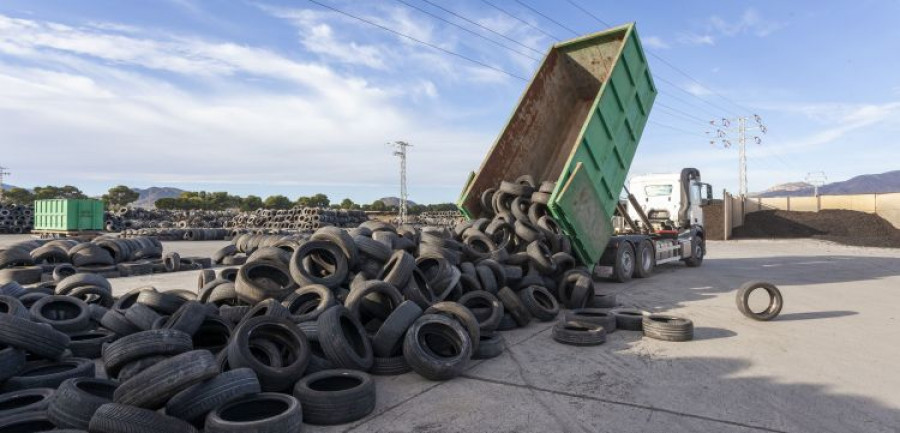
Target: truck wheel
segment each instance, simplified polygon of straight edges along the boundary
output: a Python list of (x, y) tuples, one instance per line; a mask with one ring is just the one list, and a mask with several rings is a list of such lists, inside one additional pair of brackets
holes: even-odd
[(634, 250), (630, 243), (626, 242), (621, 242), (617, 249), (612, 278), (616, 281), (622, 283), (629, 281), (631, 279), (634, 272), (635, 264), (635, 259)]
[(694, 237), (692, 241), (692, 254), (690, 258), (685, 259), (685, 262), (688, 267), (698, 267), (702, 264), (705, 254), (705, 246), (702, 238)]
[(638, 245), (636, 253), (636, 264), (634, 272), (634, 278), (645, 278), (652, 275), (655, 265), (655, 254), (650, 240), (643, 240)]

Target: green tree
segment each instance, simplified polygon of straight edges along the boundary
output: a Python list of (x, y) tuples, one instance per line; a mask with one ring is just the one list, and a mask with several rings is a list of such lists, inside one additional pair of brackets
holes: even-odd
[(314, 207), (320, 207), (324, 208), (329, 207), (330, 201), (327, 195), (320, 193), (310, 196), (310, 202), (309, 206)]
[(384, 211), (388, 208), (382, 200), (376, 200), (370, 205), (370, 210), (375, 211)]
[(157, 209), (166, 210), (172, 210), (177, 208), (178, 203), (178, 199), (174, 198), (161, 198), (154, 201), (154, 205)]
[(15, 187), (4, 192), (4, 202), (10, 204), (31, 204), (35, 199), (35, 195), (31, 192), (23, 188)]
[(264, 207), (263, 201), (260, 197), (253, 195), (249, 195), (243, 199), (240, 205), (240, 209), (243, 211), (252, 211)]
[(271, 209), (288, 209), (292, 207), (292, 202), (286, 197), (282, 195), (273, 195), (275, 196), (270, 196), (265, 199), (264, 204), (265, 207)]
[(110, 208), (117, 208), (125, 206), (135, 201), (139, 198), (139, 193), (124, 185), (118, 185), (108, 190), (108, 193), (102, 196), (102, 200), (105, 201)]
[(50, 185), (43, 187), (34, 187), (34, 195), (36, 200), (49, 199), (82, 199), (87, 197), (81, 190), (73, 186), (69, 185), (61, 187), (51, 186)]
[(296, 206), (305, 207), (310, 207), (311, 197), (304, 196), (300, 196), (295, 202)]
[(350, 198), (344, 198), (340, 204), (340, 208), (345, 209), (353, 209), (353, 208), (355, 204)]

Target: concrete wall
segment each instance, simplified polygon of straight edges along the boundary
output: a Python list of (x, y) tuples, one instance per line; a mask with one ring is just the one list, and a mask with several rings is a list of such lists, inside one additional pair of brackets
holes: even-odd
[[(888, 221), (895, 227), (900, 228), (900, 193), (880, 194), (828, 195), (823, 195), (816, 197), (783, 197), (751, 198), (745, 199), (746, 203), (731, 206), (738, 211), (743, 210), (747, 213), (763, 210), (781, 210), (814, 212), (825, 209), (842, 209), (876, 214)], [(732, 218), (731, 228), (743, 225), (743, 214), (740, 219)], [(730, 228), (726, 228), (726, 235), (731, 236)], [(740, 201), (726, 193), (726, 197)]]

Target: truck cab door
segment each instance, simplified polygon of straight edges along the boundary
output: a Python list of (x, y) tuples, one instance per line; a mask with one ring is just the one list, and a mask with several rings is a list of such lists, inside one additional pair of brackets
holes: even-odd
[(690, 195), (689, 199), (690, 203), (689, 212), (689, 216), (691, 225), (697, 225), (704, 226), (704, 220), (701, 205), (704, 201), (702, 197), (703, 193), (703, 184), (699, 182), (692, 180), (689, 189)]

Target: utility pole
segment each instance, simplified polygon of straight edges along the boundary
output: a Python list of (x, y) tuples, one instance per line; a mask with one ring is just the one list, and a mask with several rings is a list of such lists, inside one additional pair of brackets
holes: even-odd
[(827, 180), (827, 177), (824, 171), (819, 171), (815, 172), (808, 172), (805, 178), (806, 182), (814, 186), (814, 197), (817, 197), (819, 195), (818, 191), (819, 187), (824, 185)]
[(11, 175), (11, 173), (7, 171), (6, 172), (7, 168), (5, 167), (0, 166), (0, 202), (3, 202), (4, 197), (4, 193), (5, 191), (3, 185), (4, 185), (3, 181), (5, 176)]
[[(752, 117), (754, 124), (748, 126), (748, 121), (752, 119), (747, 116), (742, 116), (730, 119), (724, 118), (717, 121), (710, 121), (710, 124), (716, 127), (715, 138), (709, 142), (715, 146), (715, 140), (719, 139), (724, 148), (729, 148), (733, 145), (730, 139), (730, 134), (737, 134), (739, 153), (739, 192), (741, 196), (746, 197), (748, 193), (747, 166), (746, 144), (747, 138), (752, 138), (757, 144), (761, 144), (761, 138), (758, 136), (747, 137), (747, 131), (758, 129), (764, 134), (768, 131), (760, 116), (754, 114)], [(737, 122), (737, 127), (732, 127), (732, 122)]]
[(396, 141), (392, 144), (396, 150), (392, 153), (400, 158), (400, 188), (401, 186), (399, 209), (399, 216), (400, 224), (403, 224), (407, 222), (407, 215), (408, 211), (407, 206), (407, 201), (408, 197), (407, 190), (407, 171), (406, 167), (407, 155), (407, 148), (413, 146), (403, 141)]

